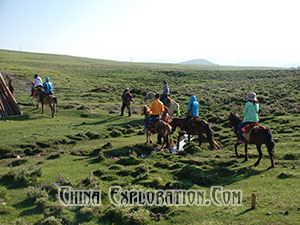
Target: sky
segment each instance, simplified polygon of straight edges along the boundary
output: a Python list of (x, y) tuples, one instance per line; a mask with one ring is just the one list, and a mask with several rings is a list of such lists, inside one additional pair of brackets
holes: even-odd
[(217, 64), (225, 65), (264, 66), (300, 66), (300, 31), (299, 27), (300, 17), (300, 1), (295, 0), (177, 0), (0, 0), (0, 49), (18, 50), (32, 52), (60, 54), (112, 60), (140, 62), (156, 62), (175, 63), (195, 59), (205, 59)]

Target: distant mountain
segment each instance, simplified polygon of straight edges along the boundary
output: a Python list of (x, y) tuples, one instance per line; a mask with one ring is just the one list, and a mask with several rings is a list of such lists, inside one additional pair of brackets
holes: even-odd
[(199, 65), (218, 65), (216, 64), (215, 64), (207, 60), (203, 59), (193, 59), (195, 60), (191, 60), (179, 63), (180, 64), (184, 64)]

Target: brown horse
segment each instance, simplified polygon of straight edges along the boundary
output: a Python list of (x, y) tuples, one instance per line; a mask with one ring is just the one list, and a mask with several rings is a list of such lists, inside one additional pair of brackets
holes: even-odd
[[(201, 147), (203, 134), (205, 133), (209, 141), (211, 150), (220, 148), (219, 147), (219, 145), (214, 141), (212, 131), (210, 125), (204, 120), (200, 120), (200, 119), (196, 117), (197, 118), (193, 118), (187, 123), (188, 143), (190, 143), (190, 136), (193, 135), (198, 135), (199, 139), (199, 147), (200, 145)], [(175, 131), (178, 126), (181, 130), (184, 130), (184, 122), (185, 118), (174, 118), (171, 123), (172, 129), (172, 131)], [(177, 146), (177, 150), (178, 150), (181, 137), (184, 135), (181, 131), (178, 137)]]
[[(55, 97), (55, 96), (51, 94), (44, 97), (43, 98), (41, 105), (42, 105), (42, 114), (44, 114), (44, 109), (45, 105), (49, 105), (49, 106), (51, 109), (52, 114), (52, 118), (54, 118), (55, 112), (56, 111), (57, 113), (57, 97)], [(33, 92), (32, 101), (32, 105), (34, 105), (34, 100), (35, 98), (37, 102), (36, 106), (37, 110), (39, 108), (40, 96), (40, 95), (43, 90), (42, 88), (35, 88)]]
[[(275, 166), (275, 161), (274, 148), (275, 144), (272, 137), (272, 133), (268, 127), (261, 126), (257, 126), (259, 127), (254, 127), (250, 134), (250, 141), (245, 140), (245, 158), (244, 162), (248, 160), (248, 150), (247, 148), (248, 144), (255, 144), (257, 148), (258, 154), (259, 152), (259, 157), (257, 161), (257, 162), (253, 165), (258, 166), (261, 160), (262, 156), (261, 145), (265, 144), (268, 150), (271, 162), (271, 167), (269, 168), (274, 168)], [(230, 125), (233, 129), (235, 134), (238, 136), (238, 126), (242, 121), (242, 120), (238, 114), (232, 112), (229, 116), (229, 123)], [(237, 146), (242, 143), (237, 142), (234, 146), (236, 156), (239, 158), (239, 153), (238, 155)]]
[[(160, 141), (161, 137), (162, 137), (164, 141), (163, 142), (160, 148), (161, 149), (163, 149), (164, 145), (166, 145), (166, 147), (170, 149), (169, 134), (170, 133), (172, 129), (170, 125), (161, 120), (157, 120), (153, 121), (149, 120), (149, 128), (146, 134), (146, 144), (150, 142), (151, 143), (152, 143), (151, 134), (159, 133), (158, 134), (158, 143), (162, 142)], [(145, 117), (145, 118), (151, 115), (150, 107), (145, 105), (144, 105), (142, 109), (141, 115), (144, 115)]]

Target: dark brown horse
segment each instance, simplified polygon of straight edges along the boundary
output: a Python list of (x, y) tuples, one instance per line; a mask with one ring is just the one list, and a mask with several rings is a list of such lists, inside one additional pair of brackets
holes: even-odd
[[(262, 157), (261, 145), (264, 144), (266, 145), (270, 157), (271, 163), (271, 167), (269, 168), (274, 168), (275, 166), (275, 161), (274, 148), (275, 144), (272, 137), (272, 133), (268, 127), (261, 126), (257, 126), (259, 127), (254, 127), (250, 134), (250, 141), (245, 140), (245, 158), (244, 162), (248, 160), (248, 150), (247, 148), (248, 144), (255, 144), (257, 148), (258, 154), (259, 152), (259, 157), (256, 163), (255, 162), (255, 166), (259, 165), (260, 162)], [(238, 114), (232, 112), (229, 116), (229, 123), (230, 125), (233, 129), (235, 134), (238, 135), (238, 126), (242, 121), (242, 120)], [(236, 156), (239, 158), (239, 153), (238, 155), (237, 147), (240, 143), (237, 142), (234, 146)]]
[[(193, 135), (198, 135), (199, 139), (199, 147), (200, 145), (201, 147), (203, 134), (205, 133), (209, 141), (211, 150), (220, 148), (219, 147), (219, 145), (215, 142), (213, 138), (213, 134), (210, 125), (204, 120), (202, 120), (198, 118), (193, 118), (187, 123), (188, 143), (190, 143), (190, 136)], [(175, 131), (178, 126), (181, 130), (184, 130), (184, 122), (185, 118), (174, 118), (171, 123), (172, 129), (172, 131)], [(181, 137), (184, 135), (181, 131), (178, 137), (177, 146), (177, 150), (178, 150)]]
[[(161, 120), (153, 121), (149, 120), (149, 128), (146, 134), (146, 145), (148, 142), (152, 143), (151, 134), (159, 133), (158, 134), (158, 141), (159, 143), (162, 136), (163, 140), (164, 140), (160, 148), (161, 149), (163, 149), (164, 145), (166, 145), (166, 147), (170, 149), (170, 145), (169, 134), (170, 133), (172, 129), (170, 125), (165, 122)], [(142, 109), (141, 115), (144, 115), (146, 119), (146, 117), (151, 115), (150, 107), (145, 105), (144, 105)]]

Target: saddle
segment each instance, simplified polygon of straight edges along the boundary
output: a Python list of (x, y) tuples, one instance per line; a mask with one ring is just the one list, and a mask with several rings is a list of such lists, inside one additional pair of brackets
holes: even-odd
[(169, 105), (172, 100), (170, 97), (166, 97), (168, 98), (163, 99), (163, 101), (162, 101), (164, 105), (167, 105), (165, 106)]
[(157, 126), (160, 120), (158, 119), (152, 119), (154, 120), (149, 120), (148, 123), (148, 127), (150, 132), (154, 134), (154, 132), (155, 134), (157, 130)]
[(251, 142), (250, 137), (251, 134), (254, 129), (255, 128), (256, 128), (260, 127), (258, 123), (251, 123), (249, 124), (240, 130), (242, 130), (243, 139), (244, 138), (247, 142)]

